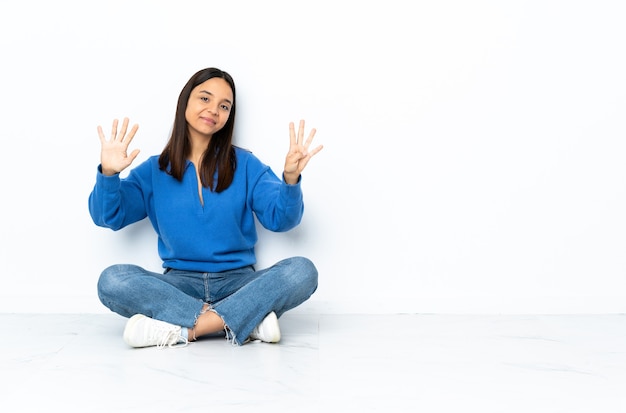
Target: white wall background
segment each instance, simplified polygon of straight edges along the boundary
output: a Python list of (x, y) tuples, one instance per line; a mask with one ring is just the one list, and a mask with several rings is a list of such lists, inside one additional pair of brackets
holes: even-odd
[(0, 312), (107, 312), (95, 294), (99, 272), (111, 263), (131, 262), (159, 270), (155, 238), (147, 221), (116, 233), (93, 225), (86, 204), (99, 161), (98, 124), (108, 129), (113, 118), (128, 116), (141, 127), (133, 145), (142, 151), (136, 163), (161, 150), (169, 134), (178, 93), (189, 77), (202, 67), (217, 66), (233, 74), (238, 88), (237, 143), (250, 149), (280, 173), (288, 144), (287, 122), (303, 118), (318, 129), (317, 141), (326, 147), (309, 165), (303, 177), (307, 213), (300, 227), (287, 234), (262, 233), (258, 253), (262, 267), (290, 255), (307, 255), (320, 269), (320, 289), (299, 311), (346, 312), (509, 313), (594, 313), (626, 311), (626, 24), (626, 3), (620, 0), (462, 1), (222, 1), (70, 1), (26, 0), (0, 3), (0, 105), (2, 148), (1, 181)]

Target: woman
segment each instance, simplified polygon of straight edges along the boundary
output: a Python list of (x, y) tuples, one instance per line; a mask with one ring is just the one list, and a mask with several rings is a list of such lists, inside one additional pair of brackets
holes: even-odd
[(312, 129), (305, 140), (304, 121), (300, 121), (297, 134), (293, 123), (289, 124), (290, 144), (281, 179), (250, 152), (232, 145), (236, 106), (235, 83), (229, 74), (217, 68), (198, 70), (180, 92), (172, 133), (162, 153), (151, 157), (131, 170), (125, 179), (118, 174), (133, 163), (140, 150), (127, 151), (138, 129), (136, 124), (128, 131), (129, 120), (125, 117), (118, 132), (118, 121), (114, 119), (110, 138), (106, 139), (102, 127), (98, 126), (101, 148), (101, 159), (94, 188), (89, 197), (89, 210), (95, 225), (117, 230), (148, 217), (158, 236), (158, 251), (163, 263), (164, 273), (152, 272), (135, 265), (122, 264), (110, 266), (101, 273), (97, 286), (100, 301), (112, 311), (129, 318), (124, 331), (124, 341), (133, 347), (186, 345), (202, 336), (223, 332), (237, 346), (253, 340), (275, 343), (281, 339), (278, 317), (307, 300), (317, 288), (317, 270), (311, 261), (303, 257), (288, 258), (262, 270), (255, 269), (256, 219), (268, 230), (279, 232), (288, 231), (300, 223), (303, 213), (301, 174), (310, 159), (322, 149), (321, 145), (310, 149), (316, 130)]

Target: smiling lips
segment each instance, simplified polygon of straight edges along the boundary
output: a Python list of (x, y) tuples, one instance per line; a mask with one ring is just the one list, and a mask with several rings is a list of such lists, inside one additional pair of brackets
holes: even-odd
[(215, 126), (217, 122), (216, 121), (215, 119), (205, 117), (201, 117), (202, 120), (206, 123), (212, 126)]

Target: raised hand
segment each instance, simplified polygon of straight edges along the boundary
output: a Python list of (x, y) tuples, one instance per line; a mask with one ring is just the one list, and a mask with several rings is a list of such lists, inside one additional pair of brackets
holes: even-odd
[(109, 140), (106, 139), (101, 125), (97, 128), (101, 144), (101, 166), (103, 175), (111, 176), (124, 170), (132, 163), (139, 153), (139, 149), (135, 149), (128, 155), (128, 147), (135, 135), (139, 125), (135, 124), (127, 134), (129, 122), (129, 118), (124, 118), (122, 124), (121, 128), (118, 133), (118, 118), (113, 121), (111, 136)]
[(290, 146), (286, 158), (283, 175), (285, 180), (288, 184), (293, 184), (297, 183), (299, 177), (309, 161), (315, 154), (322, 150), (323, 146), (321, 144), (310, 151), (310, 146), (316, 133), (316, 129), (312, 128), (305, 141), (304, 134), (305, 120), (300, 120), (297, 134), (296, 135), (294, 123), (290, 122), (289, 126), (290, 140)]

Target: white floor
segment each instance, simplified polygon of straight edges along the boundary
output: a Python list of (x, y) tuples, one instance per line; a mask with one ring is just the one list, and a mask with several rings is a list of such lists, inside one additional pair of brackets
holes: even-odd
[(279, 344), (251, 343), (235, 348), (222, 338), (207, 339), (179, 349), (129, 349), (120, 337), (126, 320), (114, 314), (52, 315), (0, 314), (0, 394), (4, 412), (244, 412), (499, 412), (565, 413), (586, 412), (626, 412), (626, 315), (510, 316), (401, 315), (314, 315), (291, 312), (281, 318), (282, 340)]

